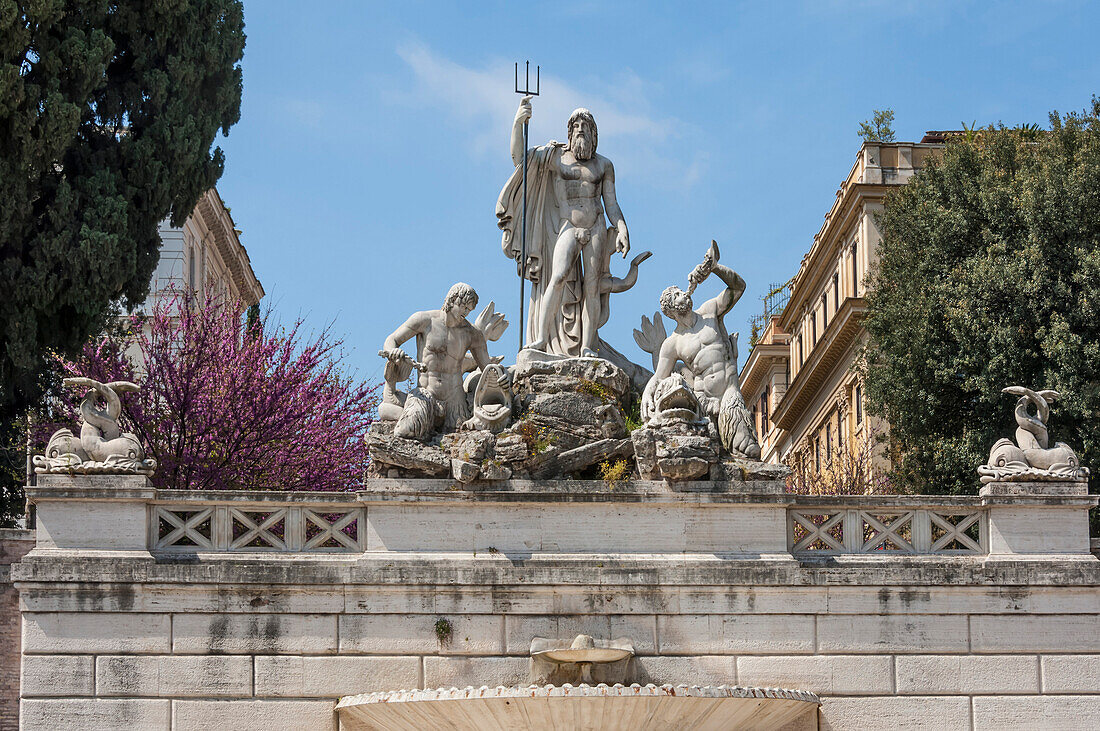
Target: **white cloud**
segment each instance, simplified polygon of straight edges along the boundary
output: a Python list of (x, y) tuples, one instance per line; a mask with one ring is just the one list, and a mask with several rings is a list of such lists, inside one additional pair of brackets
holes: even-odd
[[(681, 139), (688, 126), (682, 120), (654, 113), (649, 98), (652, 91), (642, 79), (632, 72), (626, 71), (608, 79), (587, 81), (584, 86), (571, 84), (549, 74), (541, 73), (540, 95), (535, 99), (530, 132), (531, 145), (542, 144), (551, 139), (564, 140), (566, 120), (576, 107), (586, 107), (593, 112), (599, 128), (601, 151), (606, 149), (606, 140), (614, 140), (616, 169), (647, 170), (646, 179), (662, 188), (688, 186), (699, 180), (705, 168), (704, 156), (692, 154), (687, 161), (673, 157), (670, 145)], [(418, 106), (433, 108), (452, 121), (462, 124), (469, 135), (471, 153), (477, 157), (507, 157), (509, 135), (519, 99), (513, 88), (514, 66), (500, 59), (479, 68), (467, 67), (438, 54), (423, 44), (414, 42), (398, 46), (397, 53), (413, 73), (415, 82), (406, 99)], [(524, 69), (520, 67), (520, 82), (522, 86)]]

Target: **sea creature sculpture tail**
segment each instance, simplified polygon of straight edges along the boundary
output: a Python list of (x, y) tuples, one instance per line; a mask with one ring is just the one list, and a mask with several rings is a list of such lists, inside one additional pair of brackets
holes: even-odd
[(756, 438), (751, 416), (746, 407), (742, 396), (737, 389), (731, 388), (726, 391), (721, 403), (717, 420), (717, 428), (724, 448), (731, 453), (743, 455), (749, 459), (758, 460), (761, 454), (761, 449)]

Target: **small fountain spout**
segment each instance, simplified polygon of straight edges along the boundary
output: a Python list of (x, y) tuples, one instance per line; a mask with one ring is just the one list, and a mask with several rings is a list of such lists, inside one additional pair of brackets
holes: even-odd
[(533, 659), (545, 661), (558, 666), (567, 671), (571, 665), (575, 671), (572, 675), (581, 683), (590, 685), (594, 684), (592, 674), (594, 665), (610, 664), (628, 659), (634, 655), (633, 645), (628, 639), (598, 640), (588, 635), (580, 634), (568, 646), (564, 641), (541, 638), (536, 638), (532, 641), (531, 652)]

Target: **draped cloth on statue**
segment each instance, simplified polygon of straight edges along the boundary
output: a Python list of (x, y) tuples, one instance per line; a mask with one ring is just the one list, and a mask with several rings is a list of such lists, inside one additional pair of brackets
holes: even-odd
[[(523, 206), (523, 167), (518, 165), (500, 193), (496, 207), (497, 224), (502, 230), (502, 251), (517, 262), (517, 273), (532, 282), (528, 305), (529, 312), (524, 343), (537, 340), (544, 286), (550, 282), (553, 274), (554, 247), (565, 222), (554, 185), (560, 176), (559, 167), (565, 144), (552, 141), (547, 145), (527, 150), (527, 262), (521, 262)], [(554, 318), (546, 350), (550, 353), (566, 356), (579, 356), (581, 352), (582, 271), (579, 255), (569, 266), (559, 312)], [(602, 292), (601, 297), (601, 314), (597, 321), (600, 325), (607, 320), (609, 292)]]

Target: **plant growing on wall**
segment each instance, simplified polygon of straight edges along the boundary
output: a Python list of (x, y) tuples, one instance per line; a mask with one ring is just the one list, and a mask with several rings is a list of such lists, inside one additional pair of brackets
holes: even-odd
[[(276, 327), (269, 313), (241, 326), (241, 307), (218, 301), (208, 292), (206, 306), (181, 295), (160, 300), (148, 318), (132, 317), (129, 337), (102, 337), (87, 345), (79, 358), (65, 364), (67, 371), (104, 381), (130, 380), (142, 383), (140, 392), (123, 396), (124, 415), (159, 466), (153, 481), (161, 488), (205, 489), (343, 490), (361, 481), (368, 461), (364, 435), (377, 407), (377, 389), (346, 376), (341, 369), (341, 343), (326, 330), (310, 337), (303, 335), (301, 320), (286, 328)], [(74, 411), (80, 394), (73, 393), (67, 406)]]
[(860, 123), (859, 136), (866, 142), (895, 142), (895, 133), (891, 125), (894, 120), (894, 113), (892, 109), (879, 110), (875, 109), (871, 120), (865, 120)]

